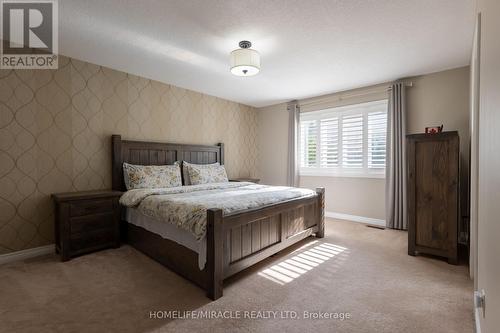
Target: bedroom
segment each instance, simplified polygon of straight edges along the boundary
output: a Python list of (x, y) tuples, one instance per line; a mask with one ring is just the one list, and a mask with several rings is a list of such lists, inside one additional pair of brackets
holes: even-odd
[(120, 1), (2, 1), (2, 39), (0, 91), (0, 332), (61, 331), (89, 332), (224, 331), (455, 332), (496, 332), (500, 324), (499, 254), (496, 194), (500, 185), (498, 173), (500, 51), (496, 37), (499, 30), (500, 6), (496, 0), (390, 1)]

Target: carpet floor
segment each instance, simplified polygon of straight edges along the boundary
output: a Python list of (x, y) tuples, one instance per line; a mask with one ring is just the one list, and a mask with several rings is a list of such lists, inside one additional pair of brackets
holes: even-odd
[[(224, 297), (212, 303), (200, 289), (127, 245), (79, 257), (62, 264), (55, 255), (51, 255), (0, 266), (0, 332), (202, 332), (469, 332), (473, 332), (472, 300), (473, 288), (466, 266), (452, 266), (439, 259), (421, 256), (413, 257), (407, 255), (407, 233), (398, 231), (373, 229), (357, 223), (327, 219), (325, 239), (309, 238), (294, 246), (237, 275), (225, 283)], [(187, 314), (211, 318), (186, 318)]]

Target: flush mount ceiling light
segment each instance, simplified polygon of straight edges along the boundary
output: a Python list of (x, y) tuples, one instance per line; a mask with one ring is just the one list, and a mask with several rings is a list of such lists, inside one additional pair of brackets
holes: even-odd
[(230, 57), (231, 69), (231, 73), (237, 76), (252, 76), (257, 74), (260, 70), (260, 54), (255, 50), (251, 49), (251, 42), (246, 41), (239, 42), (240, 49), (237, 49), (231, 52)]

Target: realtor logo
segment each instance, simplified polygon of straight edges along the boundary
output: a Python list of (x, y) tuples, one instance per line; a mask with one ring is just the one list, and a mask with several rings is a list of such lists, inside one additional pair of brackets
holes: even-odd
[(38, 0), (32, 1), (16, 0), (1, 0), (1, 31), (0, 68), (5, 69), (57, 69), (58, 65), (58, 4), (57, 0)]

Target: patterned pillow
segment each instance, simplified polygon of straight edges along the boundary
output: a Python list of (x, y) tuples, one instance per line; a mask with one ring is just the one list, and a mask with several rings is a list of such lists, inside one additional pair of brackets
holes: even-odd
[(184, 185), (191, 185), (189, 174), (189, 167), (191, 166), (195, 166), (199, 168), (209, 168), (213, 166), (218, 166), (221, 164), (218, 162), (210, 164), (194, 164), (183, 161), (182, 164), (182, 172), (184, 183)]
[(176, 162), (172, 165), (149, 165), (151, 166), (134, 165), (126, 163), (123, 163), (124, 179), (127, 190), (147, 188), (165, 188), (182, 186), (182, 183), (179, 163)]
[(205, 165), (201, 167), (198, 165), (190, 165), (188, 168), (189, 177), (191, 185), (196, 185), (200, 184), (213, 183), (228, 182), (227, 174), (224, 165), (211, 165), (207, 166)]

